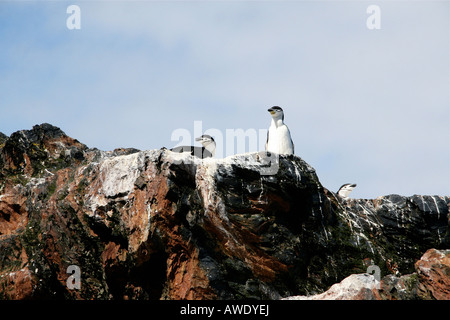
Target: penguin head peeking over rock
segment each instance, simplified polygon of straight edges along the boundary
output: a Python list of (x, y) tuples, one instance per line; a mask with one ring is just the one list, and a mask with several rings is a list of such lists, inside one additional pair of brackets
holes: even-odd
[(352, 191), (357, 185), (356, 184), (352, 184), (349, 183), (342, 185), (339, 189), (337, 193), (343, 200), (347, 200), (349, 199), (349, 195)]
[(180, 153), (188, 153), (199, 158), (203, 158), (214, 157), (216, 149), (216, 144), (213, 137), (209, 135), (203, 135), (195, 139), (196, 141), (201, 143), (203, 147), (191, 146), (180, 146), (172, 148), (170, 151)]

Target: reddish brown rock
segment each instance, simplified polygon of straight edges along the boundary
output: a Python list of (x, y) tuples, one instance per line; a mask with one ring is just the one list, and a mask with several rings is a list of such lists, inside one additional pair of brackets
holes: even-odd
[(0, 196), (0, 235), (9, 235), (15, 233), (19, 229), (23, 229), (26, 225), (28, 221), (28, 216), (26, 208), (26, 202), (27, 198), (23, 191), (22, 185), (13, 186), (10, 184), (6, 184), (4, 188), (3, 192)]
[(2, 291), (2, 296), (4, 299), (17, 300), (21, 300), (29, 298), (32, 296), (33, 288), (33, 284), (30, 270), (26, 267), (19, 270), (6, 273), (0, 274), (0, 281), (4, 287)]
[(415, 265), (419, 279), (418, 294), (428, 299), (445, 300), (450, 300), (450, 250), (443, 250), (429, 249)]

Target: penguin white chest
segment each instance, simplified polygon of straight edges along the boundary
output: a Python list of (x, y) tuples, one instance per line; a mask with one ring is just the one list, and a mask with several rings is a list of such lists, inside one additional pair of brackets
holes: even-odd
[(281, 154), (293, 154), (294, 150), (289, 130), (286, 125), (282, 125), (277, 127), (273, 125), (269, 127), (267, 151), (276, 153)]

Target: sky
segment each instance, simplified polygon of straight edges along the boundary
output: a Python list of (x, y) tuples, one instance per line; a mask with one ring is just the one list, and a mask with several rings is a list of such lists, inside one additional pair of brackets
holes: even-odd
[[(295, 145), (295, 154), (314, 167), (322, 184), (334, 192), (344, 183), (358, 183), (352, 198), (371, 198), (391, 194), (450, 195), (450, 1), (444, 1), (111, 1), (0, 1), (0, 131), (8, 135), (44, 122), (60, 127), (65, 133), (90, 147), (109, 150), (121, 147), (133, 147), (142, 150), (156, 149), (194, 142), (194, 138), (205, 131), (216, 138), (219, 158), (238, 153), (263, 150), (271, 118), (267, 108), (277, 105), (282, 107)], [(80, 7), (80, 29), (70, 28), (74, 12), (66, 10), (71, 4)], [(369, 5), (376, 5), (380, 12), (367, 11)], [(374, 21), (380, 24), (373, 29)]]

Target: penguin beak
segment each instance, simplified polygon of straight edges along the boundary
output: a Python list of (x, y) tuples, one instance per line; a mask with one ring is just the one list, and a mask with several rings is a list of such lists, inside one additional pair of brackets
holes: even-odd
[(204, 139), (201, 137), (199, 137), (194, 140), (196, 141), (201, 141)]
[(268, 113), (269, 111), (272, 115), (276, 113), (275, 112), (272, 108), (269, 108), (268, 111)]

